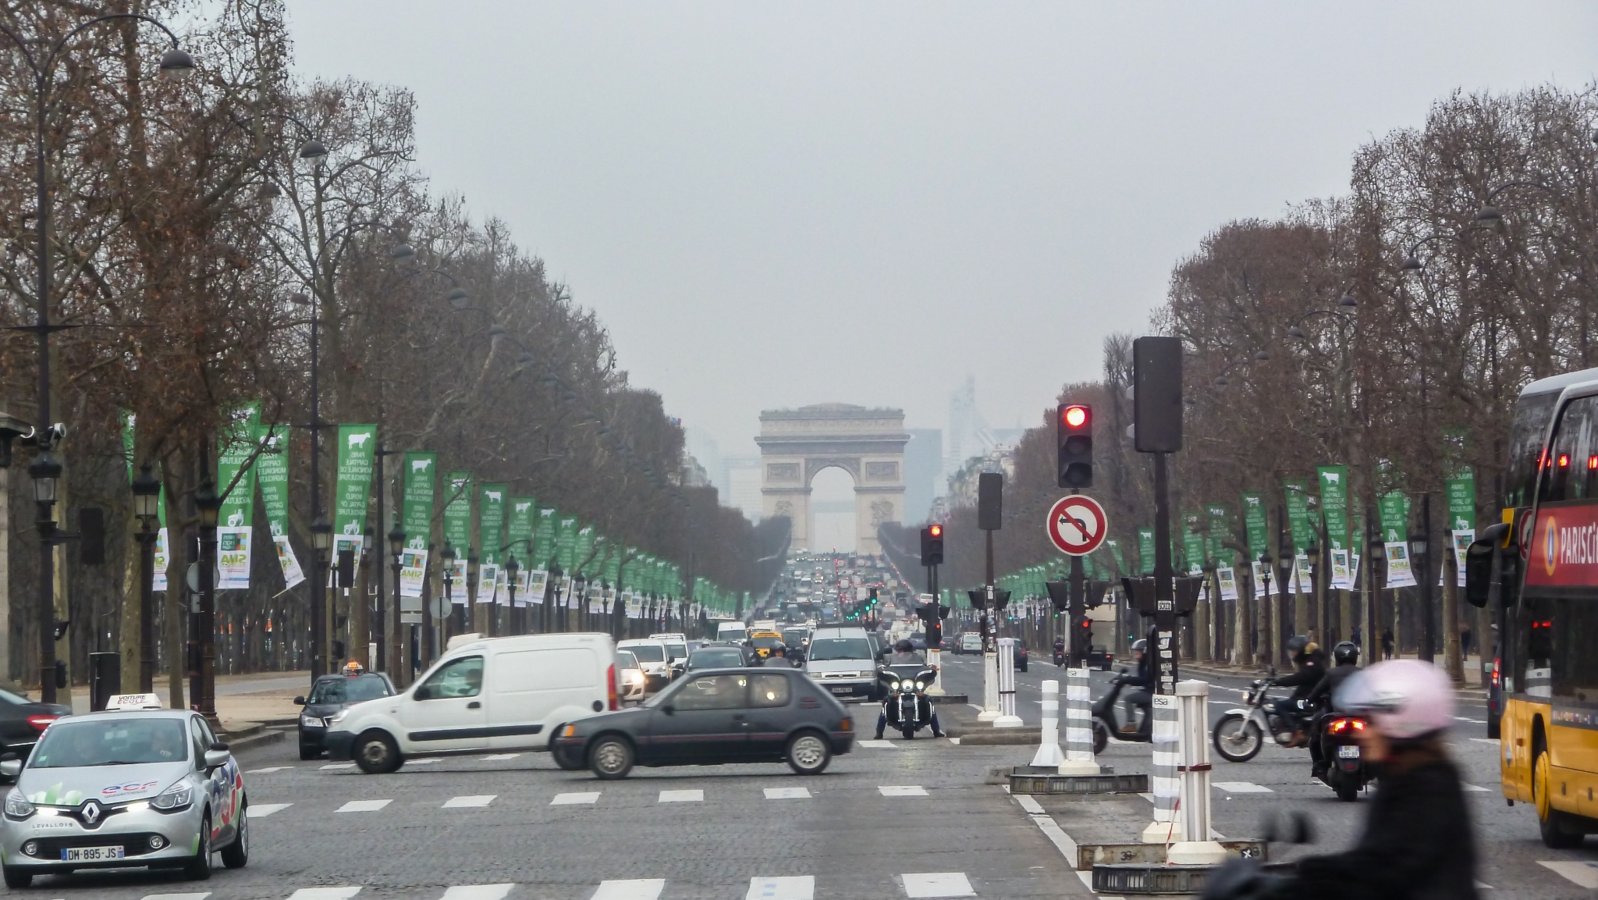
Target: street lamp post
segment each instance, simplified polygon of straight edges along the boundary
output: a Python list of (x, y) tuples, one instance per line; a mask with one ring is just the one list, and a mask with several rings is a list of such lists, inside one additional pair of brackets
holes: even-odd
[(573, 596), (578, 606), (578, 614), (579, 630), (587, 630), (588, 624), (587, 597), (586, 598), (587, 580), (584, 574), (580, 572), (574, 577), (572, 589)]
[(1422, 644), (1418, 658), (1429, 662), (1434, 660), (1436, 643), (1436, 620), (1430, 562), (1430, 541), (1431, 533), (1429, 492), (1422, 497), (1422, 517), (1420, 531), (1411, 533), (1408, 537), (1412, 568), (1418, 581), (1422, 616)]
[(396, 672), (401, 673), (399, 680), (402, 686), (408, 684), (410, 669), (403, 651), (402, 631), (400, 619), (401, 592), (400, 579), (403, 552), (405, 548), (406, 534), (400, 527), (398, 516), (396, 514), (393, 526), (387, 536), (391, 570), (393, 578), (392, 593), (392, 632), (395, 645), (395, 652), (392, 656), (392, 666), (391, 677)]
[[(441, 553), (442, 571), (442, 580), (446, 610), (445, 615), (438, 617), (439, 621), (435, 625), (441, 632), (441, 638), (447, 635), (448, 627), (454, 612), (453, 607), (452, 588), (454, 580), (454, 565), (457, 559), (457, 552), (451, 543), (447, 541)], [(437, 644), (443, 644), (442, 639)]]
[[(481, 621), (485, 614), (479, 610), (480, 572), (480, 560), (476, 549), (469, 549), (467, 560), (467, 594), (472, 623), (479, 626), (481, 630), (492, 636), (494, 630), (492, 626), (492, 616), (488, 615), (489, 621), (485, 624)], [(486, 614), (492, 614), (493, 609), (491, 605)]]
[(198, 666), (195, 683), (191, 688), (191, 696), (199, 712), (214, 726), (218, 725), (214, 692), (215, 664), (215, 580), (217, 561), (217, 532), (221, 497), (217, 495), (211, 479), (207, 476), (193, 497), (199, 516), (200, 553), (198, 575), (199, 611), (194, 621), (198, 646)]
[(140, 528), (136, 535), (140, 548), (139, 600), (140, 618), (139, 651), (140, 655), (139, 676), (139, 692), (150, 693), (154, 691), (155, 655), (153, 585), (154, 553), (159, 512), (160, 481), (154, 477), (151, 465), (145, 463), (132, 483), (135, 516), (140, 520)]
[(1367, 519), (1370, 531), (1367, 537), (1367, 562), (1362, 567), (1366, 586), (1365, 597), (1365, 617), (1367, 624), (1367, 639), (1372, 645), (1367, 660), (1376, 661), (1381, 658), (1377, 651), (1383, 647), (1380, 641), (1380, 598), (1381, 585), (1384, 580), (1382, 569), (1385, 558), (1385, 545), (1372, 513)]
[[(313, 572), (310, 581), (311, 650), (310, 665), (312, 680), (326, 672), (323, 654), (325, 640), (324, 603), (328, 567), (332, 543), (332, 527), (321, 510), (318, 502), (318, 513), (311, 527), (314, 556)], [(314, 450), (317, 433), (313, 430), (312, 438)], [(313, 466), (313, 486), (317, 480), (314, 474), (317, 469)]]
[[(560, 626), (559, 630), (565, 632), (565, 610), (561, 607), (563, 590), (562, 581), (565, 573), (557, 561), (551, 567), (549, 573), (549, 587), (546, 593), (546, 611), (550, 616), (550, 621)], [(546, 626), (546, 632), (554, 630)]]
[(517, 634), (525, 633), (525, 629), (519, 628), (515, 603), (515, 598), (520, 566), (513, 552), (507, 559), (504, 567), (507, 576), (508, 596), (510, 608), (510, 627), (512, 632)]
[[(1273, 561), (1268, 551), (1261, 554), (1259, 561), (1261, 565), (1260, 576), (1263, 583), (1262, 598), (1258, 618), (1263, 619), (1262, 625), (1265, 636), (1264, 656), (1271, 660), (1271, 665), (1276, 663), (1271, 649), (1272, 645), (1271, 636), (1276, 627), (1273, 621), (1272, 610), (1274, 603), (1270, 589)], [(1252, 649), (1257, 658), (1263, 652), (1256, 637), (1251, 636)]]
[(33, 481), (37, 515), (37, 525), (41, 549), (41, 569), (37, 611), (40, 621), (39, 644), (40, 656), (41, 702), (54, 703), (56, 696), (56, 676), (54, 595), (53, 582), (53, 549), (56, 543), (56, 527), (54, 512), (59, 481), (64, 468), (54, 454), (47, 450), (40, 453), (29, 466), (28, 472)]

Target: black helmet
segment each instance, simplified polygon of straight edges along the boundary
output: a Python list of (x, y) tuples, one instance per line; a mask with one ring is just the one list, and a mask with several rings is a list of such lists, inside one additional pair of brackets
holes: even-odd
[(1146, 654), (1148, 644), (1146, 639), (1140, 639), (1132, 644), (1131, 650), (1135, 652), (1145, 652)]
[(1351, 665), (1357, 663), (1360, 655), (1360, 648), (1355, 644), (1349, 641), (1342, 641), (1333, 647), (1333, 657), (1336, 665)]
[(907, 639), (900, 639), (895, 646), (895, 651), (901, 653), (909, 653), (914, 652), (914, 647), (911, 641)]
[(1286, 642), (1285, 649), (1290, 658), (1297, 659), (1305, 649), (1309, 643), (1309, 639), (1303, 635), (1295, 635)]

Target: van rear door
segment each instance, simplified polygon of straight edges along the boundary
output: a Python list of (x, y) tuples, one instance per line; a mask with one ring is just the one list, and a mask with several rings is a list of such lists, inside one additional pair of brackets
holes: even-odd
[(608, 697), (605, 676), (609, 662), (600, 660), (600, 646), (593, 644), (506, 651), (495, 654), (492, 665), (495, 714), (493, 719), (491, 745), (497, 749), (528, 749), (546, 747), (550, 737), (549, 730), (576, 718), (602, 711)]

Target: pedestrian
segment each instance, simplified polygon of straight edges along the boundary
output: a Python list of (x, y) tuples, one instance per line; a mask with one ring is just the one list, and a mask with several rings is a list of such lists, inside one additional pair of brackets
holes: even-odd
[(1362, 638), (1360, 626), (1356, 624), (1353, 626), (1351, 634), (1351, 641), (1357, 646), (1362, 646)]
[(1468, 623), (1462, 623), (1460, 627), (1460, 637), (1461, 653), (1462, 657), (1468, 657), (1470, 653), (1471, 642), (1473, 635), (1472, 629)]
[(1394, 658), (1394, 638), (1391, 628), (1384, 629), (1380, 638), (1384, 659), (1390, 659)]

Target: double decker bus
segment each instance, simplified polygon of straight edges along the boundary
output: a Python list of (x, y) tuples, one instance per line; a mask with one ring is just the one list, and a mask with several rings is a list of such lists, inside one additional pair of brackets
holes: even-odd
[(1500, 521), (1482, 530), (1466, 556), (1466, 598), (1472, 605), (1489, 608), (1497, 627), (1498, 644), (1492, 696), (1498, 699), (1502, 791), (1508, 801), (1530, 803), (1537, 813), (1542, 841), (1551, 848), (1578, 846), (1585, 834), (1598, 832), (1598, 368), (1533, 381), (1522, 390), (1513, 413)]

